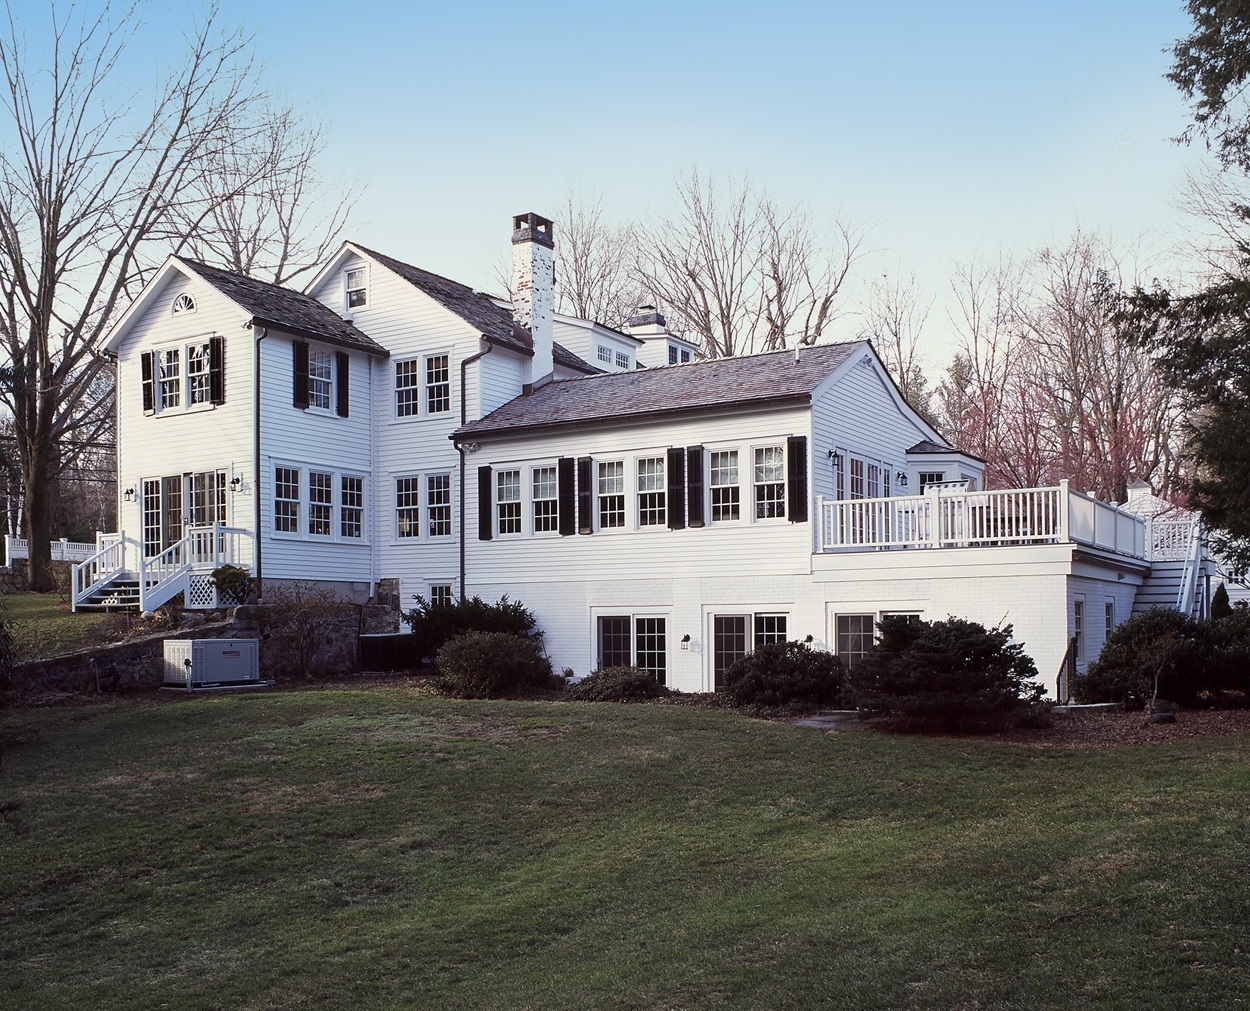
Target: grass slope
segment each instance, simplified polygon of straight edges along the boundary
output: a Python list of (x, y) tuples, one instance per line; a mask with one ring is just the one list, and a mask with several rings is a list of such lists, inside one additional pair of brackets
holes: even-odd
[(50, 657), (72, 652), (111, 640), (115, 631), (124, 626), (127, 619), (124, 615), (100, 613), (73, 613), (68, 602), (53, 594), (18, 593), (3, 596), (5, 613), (0, 616), (12, 622), (16, 662)]
[(1250, 991), (1250, 960), (1244, 938), (1248, 901), (1250, 739), (1234, 738), (1102, 752), (1035, 751), (966, 741), (823, 734), (680, 707), (444, 702), (390, 689), (290, 693), (9, 713), (4, 726), (39, 731), (39, 739), (8, 751), (0, 798), (22, 805), (0, 832), (0, 1006), (160, 1009), (379, 1008), (1115, 1008), (1236, 1007)]

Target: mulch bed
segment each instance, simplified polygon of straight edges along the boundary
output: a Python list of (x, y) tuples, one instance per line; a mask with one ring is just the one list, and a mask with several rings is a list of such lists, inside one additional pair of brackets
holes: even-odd
[(1171, 724), (1149, 724), (1144, 712), (1091, 712), (1074, 714), (1052, 715), (1053, 727), (1042, 729), (1022, 728), (977, 735), (978, 739), (991, 740), (1037, 748), (1105, 748), (1147, 744), (1159, 744), (1215, 736), (1225, 736), (1250, 732), (1250, 709), (1209, 709), (1180, 711), (1176, 715), (1176, 722)]

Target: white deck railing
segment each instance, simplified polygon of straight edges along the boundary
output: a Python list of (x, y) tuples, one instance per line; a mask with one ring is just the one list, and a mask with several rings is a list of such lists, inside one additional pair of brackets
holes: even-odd
[[(87, 542), (72, 542), (65, 538), (51, 540), (51, 561), (81, 562), (91, 557), (98, 549), (99, 545)], [(4, 557), (7, 564), (16, 559), (25, 559), (29, 557), (28, 541), (26, 539), (4, 535)]]
[(819, 500), (820, 552), (858, 550), (993, 546), (1076, 542), (1137, 558), (1149, 558), (1145, 523), (1140, 517), (1070, 489), (1065, 480), (1056, 487), (973, 492), (951, 487), (930, 487), (920, 496), (835, 501)]

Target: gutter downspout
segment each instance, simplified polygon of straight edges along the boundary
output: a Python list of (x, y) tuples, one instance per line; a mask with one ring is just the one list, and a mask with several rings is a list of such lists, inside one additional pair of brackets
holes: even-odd
[[(459, 568), (460, 598), (461, 602), (467, 601), (466, 584), (467, 577), (465, 508), (466, 498), (465, 484), (467, 470), (466, 449), (457, 441), (455, 447), (459, 456), (459, 500), (458, 505), (459, 527)], [(467, 423), (467, 367), (482, 359), (494, 349), (495, 345), (490, 339), (483, 335), (487, 348), (463, 360), (460, 367), (461, 427)]]
[(254, 563), (257, 592), (263, 595), (262, 533), (261, 470), (261, 360), (260, 343), (268, 334), (268, 329), (259, 326), (259, 334), (254, 342), (254, 428), (253, 439), (254, 469), (253, 480), (254, 502)]

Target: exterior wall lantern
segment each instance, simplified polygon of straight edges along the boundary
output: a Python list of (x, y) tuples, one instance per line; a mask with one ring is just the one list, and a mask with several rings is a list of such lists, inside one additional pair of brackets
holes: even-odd
[(124, 490), (124, 498), (127, 503), (132, 503), (135, 499), (135, 489), (133, 486)]
[(680, 650), (688, 650), (691, 639), (691, 635), (687, 634), (682, 637), (680, 641)]

